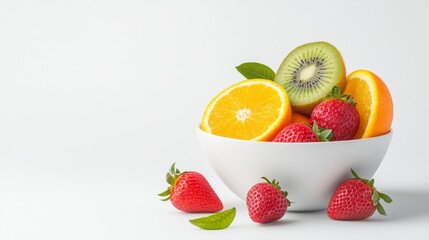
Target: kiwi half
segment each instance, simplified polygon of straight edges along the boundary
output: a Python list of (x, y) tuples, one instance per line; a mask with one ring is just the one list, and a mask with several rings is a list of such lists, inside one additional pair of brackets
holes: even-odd
[(295, 111), (309, 116), (316, 105), (321, 102), (324, 97), (331, 91), (334, 86), (338, 86), (343, 91), (345, 87), (346, 77), (345, 66), (340, 52), (332, 45), (326, 42), (312, 42), (298, 47), (289, 53), (281, 64), (275, 76), (275, 81), (284, 87), (290, 100), (292, 107)]

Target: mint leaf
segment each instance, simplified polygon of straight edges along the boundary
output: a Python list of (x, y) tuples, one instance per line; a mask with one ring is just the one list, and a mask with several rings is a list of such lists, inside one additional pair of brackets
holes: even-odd
[(219, 230), (227, 228), (231, 224), (234, 219), (236, 214), (236, 210), (235, 207), (230, 209), (204, 217), (200, 218), (194, 219), (189, 220), (191, 224), (206, 230)]
[(275, 72), (269, 67), (263, 64), (254, 62), (248, 62), (240, 65), (235, 68), (242, 74), (242, 75), (248, 79), (262, 78), (263, 79), (274, 80), (275, 74)]

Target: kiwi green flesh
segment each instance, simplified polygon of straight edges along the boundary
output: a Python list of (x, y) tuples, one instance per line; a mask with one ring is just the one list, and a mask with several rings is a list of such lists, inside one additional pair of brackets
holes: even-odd
[(320, 101), (330, 92), (332, 88), (340, 82), (344, 75), (344, 64), (340, 53), (334, 46), (326, 42), (313, 42), (298, 47), (288, 54), (280, 66), (275, 77), (275, 81), (284, 87), (289, 97), (292, 106), (299, 106), (312, 105)]

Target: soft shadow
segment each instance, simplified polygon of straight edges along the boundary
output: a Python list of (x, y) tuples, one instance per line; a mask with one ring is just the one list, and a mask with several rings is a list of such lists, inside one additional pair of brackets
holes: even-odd
[[(429, 190), (423, 189), (410, 190), (404, 189), (394, 189), (390, 190), (389, 189), (381, 191), (387, 194), (393, 199), (392, 203), (388, 204), (383, 201), (380, 201), (385, 209), (387, 216), (383, 216), (376, 212), (371, 217), (364, 220), (358, 221), (350, 221), (353, 222), (386, 222), (399, 221), (397, 222), (405, 221), (412, 219), (424, 218), (427, 219), (429, 218)], [(300, 215), (300, 217), (306, 220), (316, 220), (324, 218), (329, 219), (326, 214), (326, 210), (317, 210), (319, 211), (298, 212), (294, 211), (286, 214), (295, 215)]]
[(393, 199), (393, 203), (387, 204), (382, 201), (381, 202), (384, 207), (386, 211), (387, 217), (380, 216), (377, 212), (377, 217), (375, 218), (367, 219), (370, 221), (402, 221), (407, 219), (424, 218), (428, 219), (429, 215), (429, 190), (420, 190), (389, 190), (383, 191)]
[(282, 219), (268, 223), (262, 224), (257, 224), (260, 226), (264, 227), (268, 227), (272, 226), (273, 227), (278, 226), (282, 226), (294, 224), (298, 222), (299, 222), (299, 221), (288, 219)]
[(258, 223), (252, 222), (252, 225), (256, 225), (256, 227), (260, 227), (267, 228), (271, 227), (286, 226), (294, 225), (295, 223), (299, 222), (299, 221), (288, 219), (282, 218), (282, 219), (275, 221), (267, 223)]
[(307, 214), (312, 214), (321, 212), (325, 212), (327, 210), (325, 209), (321, 209), (319, 210), (302, 211), (290, 211), (288, 212), (302, 214), (304, 215)]

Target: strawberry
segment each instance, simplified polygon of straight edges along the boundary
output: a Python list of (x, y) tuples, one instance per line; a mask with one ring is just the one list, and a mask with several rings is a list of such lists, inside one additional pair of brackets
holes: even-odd
[(293, 123), (288, 125), (280, 131), (272, 141), (275, 142), (310, 142), (329, 141), (332, 137), (332, 131), (328, 129), (319, 129), (317, 124), (314, 124), (312, 128), (308, 125), (303, 123)]
[(165, 201), (170, 200), (174, 207), (175, 207), (179, 210), (186, 212), (196, 212), (200, 213), (207, 212), (217, 212), (223, 209), (223, 204), (204, 176), (198, 172), (188, 171), (181, 173), (173, 164), (167, 174), (166, 179), (171, 186), (165, 191), (157, 195), (165, 198), (160, 200)]
[(288, 193), (285, 191), (281, 191), (281, 187), (279, 186), (279, 182), (274, 179), (270, 182), (266, 177), (262, 177), (266, 182), (258, 183), (251, 188), (247, 193), (246, 202), (250, 218), (257, 223), (266, 223), (278, 220), (284, 216), (290, 203), (287, 197)]
[(351, 169), (352, 173), (355, 178), (346, 179), (338, 186), (330, 200), (327, 210), (327, 214), (331, 219), (338, 220), (358, 220), (365, 219), (373, 215), (376, 209), (381, 215), (386, 215), (384, 208), (380, 203), (380, 199), (384, 200), (387, 203), (392, 202), (392, 199), (384, 193), (378, 192), (374, 186), (374, 179), (369, 180), (360, 178), (355, 171)]
[(313, 110), (310, 117), (310, 123), (312, 124), (316, 123), (322, 128), (332, 129), (333, 133), (332, 141), (348, 140), (352, 140), (357, 131), (360, 123), (359, 114), (355, 106), (356, 102), (347, 94), (341, 95), (340, 88), (335, 86), (332, 90), (330, 95), (325, 98), (324, 101), (317, 105)]

